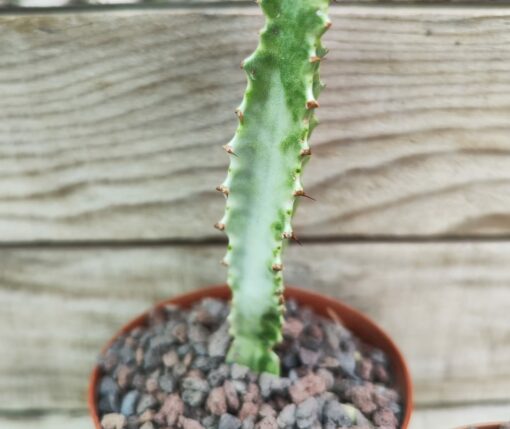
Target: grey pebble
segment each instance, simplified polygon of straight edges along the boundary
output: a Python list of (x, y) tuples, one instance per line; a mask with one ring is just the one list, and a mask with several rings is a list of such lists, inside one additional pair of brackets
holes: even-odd
[(335, 400), (326, 402), (323, 412), (324, 419), (325, 423), (330, 423), (335, 424), (335, 427), (341, 426), (345, 426), (349, 427), (354, 423), (351, 418), (348, 411), (349, 411), (345, 406), (338, 401)]
[(310, 397), (302, 402), (297, 406), (296, 415), (296, 421), (297, 425), (300, 429), (311, 428), (317, 420), (318, 416), (318, 405), (317, 401), (314, 397)]
[(160, 351), (154, 348), (149, 348), (145, 354), (144, 353), (143, 362), (143, 366), (146, 371), (149, 371), (154, 369), (158, 366), (161, 361), (161, 355)]
[(157, 405), (157, 401), (153, 396), (148, 394), (145, 394), (141, 396), (136, 409), (137, 413), (137, 414), (141, 414), (148, 409), (152, 409), (153, 408)]
[(183, 402), (192, 407), (197, 407), (201, 406), (204, 402), (206, 397), (206, 392), (198, 390), (184, 390), (181, 395)]
[(191, 341), (195, 343), (202, 343), (207, 341), (209, 334), (207, 329), (201, 325), (197, 324), (194, 324), (190, 326), (188, 331), (188, 335)]
[(191, 345), (189, 344), (185, 344), (181, 345), (177, 348), (177, 352), (179, 357), (182, 358), (190, 351), (191, 347)]
[(360, 378), (355, 374), (356, 366), (356, 361), (354, 353), (345, 352), (337, 353), (337, 357), (341, 368), (345, 374), (355, 379)]
[(208, 347), (208, 354), (213, 357), (216, 356), (225, 356), (228, 347), (230, 343), (229, 326), (228, 322), (226, 322), (221, 325), (219, 329), (214, 332), (209, 338)]
[(231, 371), (230, 369), (232, 379), (237, 380), (245, 380), (247, 377), (249, 373), (249, 368), (245, 366), (234, 363), (234, 364), (231, 365)]
[(119, 412), (125, 416), (130, 416), (135, 414), (136, 407), (140, 394), (137, 390), (131, 390), (124, 396), (122, 402), (121, 407), (121, 411)]
[(213, 370), (209, 373), (207, 378), (209, 383), (212, 387), (217, 387), (222, 384), (225, 381), (229, 374), (229, 367), (226, 365), (220, 365), (217, 369)]
[(259, 377), (259, 385), (262, 397), (266, 400), (271, 395), (273, 382), (274, 383), (275, 382), (277, 378), (275, 375), (267, 373), (262, 373)]
[(285, 428), (294, 426), (296, 419), (296, 404), (287, 404), (282, 410), (278, 416), (277, 419), (278, 426), (281, 428)]
[(172, 374), (173, 374), (175, 378), (181, 378), (187, 371), (187, 366), (182, 362), (177, 362), (172, 369)]
[(217, 429), (218, 425), (219, 418), (217, 416), (213, 415), (209, 415), (205, 417), (204, 417), (201, 422), (202, 426), (206, 429)]
[(99, 410), (103, 413), (119, 413), (119, 393), (111, 393), (100, 397), (98, 406)]
[(198, 355), (193, 361), (191, 367), (197, 369), (198, 369), (206, 373), (210, 371), (214, 365), (214, 361), (210, 358), (206, 356), (204, 356)]
[(207, 344), (198, 342), (192, 344), (193, 351), (194, 351), (196, 355), (201, 356), (208, 356), (208, 348)]
[(169, 374), (165, 374), (159, 377), (159, 385), (162, 390), (167, 393), (172, 393), (174, 390), (176, 386), (175, 387), (176, 384), (174, 378)]
[(228, 311), (228, 307), (226, 306), (224, 301), (212, 298), (205, 298), (202, 302), (203, 307), (214, 319), (218, 319), (225, 316), (225, 312)]
[(243, 395), (246, 393), (247, 389), (247, 384), (244, 382), (240, 380), (233, 380), (232, 383), (236, 390), (238, 394)]
[(135, 351), (132, 346), (125, 344), (122, 348), (119, 353), (120, 359), (122, 363), (127, 364), (133, 364), (135, 361)]
[(191, 377), (187, 377), (182, 380), (182, 388), (185, 390), (192, 390), (205, 392), (209, 392), (210, 388), (208, 383), (205, 379)]
[(242, 421), (242, 425), (241, 429), (254, 429), (255, 425), (255, 416), (248, 416)]
[(106, 376), (102, 378), (102, 379), (99, 386), (99, 391), (100, 395), (104, 395), (113, 394), (117, 393), (119, 389), (117, 384), (112, 377), (108, 376)]
[(242, 426), (241, 420), (234, 416), (228, 413), (224, 413), (220, 418), (218, 429), (238, 429)]

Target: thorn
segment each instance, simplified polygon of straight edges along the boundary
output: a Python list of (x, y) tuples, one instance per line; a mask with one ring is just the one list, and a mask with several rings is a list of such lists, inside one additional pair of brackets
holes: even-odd
[(283, 265), (281, 264), (273, 264), (272, 267), (273, 271), (282, 271), (283, 267)]
[(325, 29), (328, 30), (332, 27), (332, 23), (331, 21), (327, 21), (325, 24)]
[(225, 229), (225, 224), (218, 222), (215, 225), (214, 223), (214, 227), (219, 230), (222, 231)]
[(228, 262), (224, 259), (223, 258), (220, 262), (220, 264), (226, 267), (230, 266), (229, 265)]
[(235, 113), (237, 116), (241, 124), (242, 124), (244, 119), (244, 115), (242, 111), (240, 109), (236, 109), (235, 112)]
[(310, 110), (310, 109), (314, 109), (319, 107), (319, 103), (315, 100), (311, 99), (313, 100), (308, 100), (306, 103), (306, 108)]
[(295, 232), (285, 232), (282, 234), (282, 238), (287, 239), (291, 239), (301, 246), (302, 246), (302, 243), (297, 237), (294, 233)]
[(304, 190), (298, 190), (294, 192), (294, 196), (300, 196), (305, 197), (314, 201), (317, 201), (314, 198), (306, 194)]
[(229, 190), (226, 186), (222, 185), (220, 185), (215, 188), (215, 189), (220, 192), (227, 196), (229, 195)]
[(317, 56), (314, 55), (309, 58), (310, 63), (316, 63), (321, 61), (322, 59), (321, 57)]
[(241, 69), (244, 69), (245, 62), (243, 61), (245, 60), (241, 61), (240, 66)]
[(231, 146), (227, 144), (228, 145), (223, 145), (222, 148), (229, 154), (236, 156), (238, 156), (233, 150)]
[(292, 235), (291, 239), (297, 243), (297, 244), (301, 246), (303, 245), (302, 243), (293, 232)]
[(303, 149), (300, 151), (300, 155), (303, 156), (310, 156), (311, 154), (311, 149), (309, 148), (305, 148), (307, 149)]

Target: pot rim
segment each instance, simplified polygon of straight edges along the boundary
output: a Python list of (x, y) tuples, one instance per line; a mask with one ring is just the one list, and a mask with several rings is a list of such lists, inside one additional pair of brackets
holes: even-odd
[[(284, 293), (285, 298), (291, 298), (310, 307), (315, 311), (326, 318), (331, 319), (328, 310), (332, 311), (344, 323), (347, 328), (364, 341), (371, 345), (381, 349), (388, 354), (391, 360), (398, 390), (404, 400), (402, 424), (399, 429), (407, 429), (413, 412), (413, 387), (409, 367), (403, 355), (391, 337), (378, 325), (364, 314), (337, 299), (314, 291), (292, 286), (286, 286)], [(205, 287), (158, 302), (149, 309), (136, 317), (119, 329), (100, 351), (104, 353), (117, 338), (136, 327), (144, 325), (152, 309), (159, 308), (169, 304), (176, 304), (185, 308), (189, 307), (195, 302), (207, 297), (216, 298), (226, 300), (230, 299), (230, 290), (226, 284)], [(101, 429), (96, 398), (97, 384), (100, 377), (99, 365), (95, 365), (90, 376), (87, 401), (89, 412), (96, 429)], [(482, 427), (478, 429), (492, 429), (492, 426)]]
[(469, 428), (478, 429), (499, 429), (502, 424), (504, 424), (504, 422), (494, 422), (490, 423), (481, 423), (470, 425), (459, 427), (455, 429), (471, 429)]

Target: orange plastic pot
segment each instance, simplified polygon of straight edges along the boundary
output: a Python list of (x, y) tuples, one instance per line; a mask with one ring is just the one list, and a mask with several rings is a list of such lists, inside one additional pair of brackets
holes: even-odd
[[(411, 376), (405, 359), (391, 338), (377, 325), (367, 317), (358, 311), (335, 299), (310, 291), (293, 287), (287, 287), (285, 291), (285, 297), (294, 299), (299, 303), (309, 306), (317, 313), (329, 319), (332, 312), (339, 317), (347, 328), (363, 341), (384, 351), (391, 360), (397, 388), (404, 401), (402, 429), (407, 429), (409, 424), (413, 408), (413, 394)], [(224, 285), (209, 287), (175, 297), (157, 304), (156, 308), (165, 306), (170, 303), (186, 308), (206, 297), (216, 298), (226, 300), (230, 300), (230, 289)], [(96, 366), (91, 375), (88, 396), (88, 404), (90, 413), (96, 429), (101, 429), (96, 394), (101, 370)], [(103, 350), (107, 349), (115, 339), (137, 327), (146, 325), (149, 313), (148, 311), (133, 320), (123, 327), (107, 344)], [(484, 429), (492, 428), (488, 426)]]

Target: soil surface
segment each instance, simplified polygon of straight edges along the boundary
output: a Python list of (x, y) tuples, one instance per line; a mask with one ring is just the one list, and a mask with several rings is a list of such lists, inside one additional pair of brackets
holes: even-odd
[(97, 396), (103, 429), (222, 429), (342, 429), (346, 428), (367, 429), (399, 429), (403, 403), (394, 387), (388, 359), (382, 351), (362, 343), (337, 320), (333, 321), (320, 317), (307, 307), (301, 307), (293, 300), (288, 301), (283, 334), (284, 340), (277, 348), (282, 364), (282, 377), (276, 377), (265, 373), (258, 375), (239, 365), (225, 363), (225, 356), (231, 340), (228, 333), (228, 303), (208, 298), (196, 304), (191, 310), (183, 310), (171, 305), (152, 313), (147, 328), (138, 328), (117, 340), (100, 359), (101, 376)]

